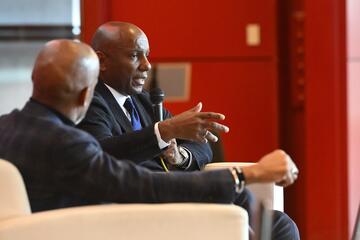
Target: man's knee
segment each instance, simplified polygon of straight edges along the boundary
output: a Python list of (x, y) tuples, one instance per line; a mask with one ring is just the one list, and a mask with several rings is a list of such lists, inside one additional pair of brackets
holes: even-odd
[(297, 226), (293, 220), (286, 214), (282, 212), (276, 211), (274, 209), (273, 214), (273, 220), (272, 235), (272, 239), (276, 240), (280, 239), (281, 240), (296, 240), (300, 239), (299, 232)]

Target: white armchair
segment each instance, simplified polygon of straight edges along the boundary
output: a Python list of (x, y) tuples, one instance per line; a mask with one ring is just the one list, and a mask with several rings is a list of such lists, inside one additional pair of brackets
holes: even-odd
[[(263, 183), (259, 184), (251, 184), (246, 186), (253, 194), (255, 198), (255, 201), (259, 202), (263, 202), (268, 209), (272, 209), (280, 211), (284, 211), (284, 204), (283, 187), (278, 186), (273, 183)], [(217, 163), (211, 163), (206, 165), (205, 170), (212, 170), (224, 168), (230, 168), (236, 166), (242, 167), (243, 166), (247, 166), (255, 163), (233, 162), (219, 162)]]
[(19, 172), (13, 165), (6, 161), (0, 160), (0, 240), (37, 240), (48, 239), (52, 240), (75, 239), (84, 239), (88, 240), (99, 239), (135, 240), (140, 239), (172, 240), (189, 239), (202, 239), (213, 240), (217, 239), (238, 240), (248, 240), (248, 217), (246, 211), (239, 207), (233, 205), (211, 204), (196, 204), (192, 203), (184, 204), (113, 204), (96, 206), (78, 207), (35, 213), (31, 213), (25, 188)]

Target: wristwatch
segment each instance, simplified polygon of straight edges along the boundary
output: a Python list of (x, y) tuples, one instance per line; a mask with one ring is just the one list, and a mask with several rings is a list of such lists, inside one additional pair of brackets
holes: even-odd
[(189, 154), (183, 147), (179, 146), (178, 148), (179, 152), (183, 159), (181, 163), (177, 164), (178, 167), (183, 168), (187, 166), (188, 165), (189, 157), (190, 159)]
[(233, 167), (230, 171), (233, 176), (234, 181), (235, 185), (235, 192), (239, 194), (240, 193), (244, 190), (245, 184), (245, 177), (241, 169), (242, 168), (237, 167)]

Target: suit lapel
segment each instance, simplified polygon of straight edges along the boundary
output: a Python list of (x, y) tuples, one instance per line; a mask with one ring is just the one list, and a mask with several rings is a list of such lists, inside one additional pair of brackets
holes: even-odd
[(101, 80), (99, 80), (96, 87), (96, 91), (102, 96), (108, 105), (111, 111), (114, 115), (116, 120), (124, 132), (132, 132), (132, 127), (131, 123), (128, 119), (123, 111), (110, 91)]

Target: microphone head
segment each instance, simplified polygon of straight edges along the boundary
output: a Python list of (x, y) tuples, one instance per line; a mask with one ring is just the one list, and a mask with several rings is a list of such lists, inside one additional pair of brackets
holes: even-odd
[(153, 88), (150, 92), (150, 98), (152, 103), (154, 104), (158, 104), (162, 103), (165, 95), (163, 91), (159, 88)]

